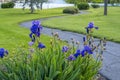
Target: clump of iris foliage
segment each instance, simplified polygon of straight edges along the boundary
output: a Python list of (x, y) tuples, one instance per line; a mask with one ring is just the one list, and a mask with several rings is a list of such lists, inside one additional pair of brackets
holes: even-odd
[(0, 48), (0, 58), (1, 56), (0, 65), (0, 79), (3, 80), (93, 80), (101, 67), (102, 59), (102, 54), (104, 50), (106, 44), (105, 37), (102, 41), (101, 39), (97, 44), (94, 43), (94, 39), (92, 36), (93, 30), (99, 28), (94, 26), (93, 22), (90, 22), (86, 28), (86, 30), (87, 32), (85, 37), (83, 37), (83, 49), (79, 49), (80, 43), (81, 42), (76, 41), (73, 39), (71, 39), (71, 41), (72, 45), (71, 45), (64, 43), (67, 45), (62, 45), (63, 41), (61, 41), (57, 32), (52, 32), (53, 37), (49, 40), (50, 42), (50, 47), (48, 48), (41, 42), (40, 38), (42, 38), (41, 35), (41, 31), (43, 28), (40, 24), (40, 22), (38, 21), (33, 21), (32, 26), (30, 29), (31, 32), (29, 36), (30, 36), (31, 40), (29, 43), (29, 47), (28, 50), (27, 50), (23, 48), (16, 49), (14, 56), (8, 56), (10, 55), (5, 56), (5, 54), (8, 54), (8, 51), (3, 48)]

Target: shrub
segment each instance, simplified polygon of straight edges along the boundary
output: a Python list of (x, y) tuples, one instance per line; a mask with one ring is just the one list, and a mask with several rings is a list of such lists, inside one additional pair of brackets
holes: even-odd
[(85, 10), (89, 9), (89, 4), (87, 3), (79, 3), (81, 4), (77, 4), (78, 9), (81, 10)]
[(9, 3), (3, 3), (1, 4), (1, 8), (12, 8), (16, 5), (12, 2), (7, 2)]
[(90, 5), (94, 8), (99, 8), (100, 6), (96, 4), (92, 4)]
[(78, 13), (78, 9), (73, 7), (67, 7), (69, 8), (65, 8), (63, 11), (63, 13), (73, 14)]

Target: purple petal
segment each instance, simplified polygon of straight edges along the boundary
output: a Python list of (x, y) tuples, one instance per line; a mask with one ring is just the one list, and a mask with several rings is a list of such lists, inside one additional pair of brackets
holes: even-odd
[(31, 46), (35, 43), (31, 41), (32, 42), (27, 43), (30, 45), (28, 46)]
[(75, 60), (77, 58), (73, 57), (75, 56), (71, 54), (67, 59), (71, 61)]
[(69, 48), (67, 46), (63, 46), (62, 48), (62, 52), (67, 52)]
[(40, 43), (38, 44), (38, 48), (43, 49), (41, 48), (46, 48), (46, 46), (44, 44)]
[(91, 22), (88, 24), (88, 28), (93, 28), (94, 27), (94, 23), (92, 22)]
[(37, 20), (35, 20), (31, 23), (34, 25), (39, 25), (41, 23)]
[(90, 54), (93, 54), (92, 50), (89, 46), (85, 46), (84, 49), (84, 50)]
[(83, 58), (85, 54), (85, 50), (82, 50), (81, 55)]
[(6, 55), (4, 54), (8, 54), (8, 51), (3, 48), (0, 48), (0, 58), (2, 58)]

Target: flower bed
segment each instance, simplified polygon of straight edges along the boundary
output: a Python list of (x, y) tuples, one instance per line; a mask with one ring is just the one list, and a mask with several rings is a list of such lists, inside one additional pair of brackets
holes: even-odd
[(53, 32), (52, 34), (53, 36), (50, 41), (50, 48), (47, 48), (47, 46), (41, 42), (40, 37), (41, 39), (41, 31), (43, 28), (40, 23), (39, 21), (33, 21), (32, 26), (30, 29), (31, 32), (29, 36), (30, 36), (31, 41), (29, 43), (29, 49), (27, 50), (22, 47), (15, 51), (15, 55), (13, 56), (9, 56), (4, 57), (7, 52), (8, 55), (8, 53), (5, 49), (4, 52), (2, 47), (0, 50), (0, 55), (4, 55), (1, 57), (0, 66), (0, 75), (1, 79), (6, 80), (19, 80), (17, 79), (24, 80), (80, 80), (78, 79), (85, 80), (93, 80), (101, 67), (102, 59), (102, 55), (106, 45), (106, 40), (105, 38), (99, 41), (98, 44), (96, 44), (94, 43), (94, 39), (92, 36), (94, 28), (98, 30), (98, 27), (94, 26), (93, 22), (90, 22), (86, 28), (86, 32), (87, 32), (85, 37), (83, 37), (83, 49), (81, 49), (79, 48), (80, 44), (80, 42), (76, 41), (73, 39), (71, 39), (71, 41), (72, 45), (67, 44), (65, 45), (60, 44), (63, 43), (59, 37), (58, 33), (57, 32)]

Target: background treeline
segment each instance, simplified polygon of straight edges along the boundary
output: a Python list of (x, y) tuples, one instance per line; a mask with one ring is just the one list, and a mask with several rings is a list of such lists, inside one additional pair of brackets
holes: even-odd
[[(74, 3), (87, 2), (99, 3), (103, 3), (105, 1), (103, 0), (65, 0), (66, 2), (70, 3)], [(116, 3), (120, 3), (120, 0), (108, 0), (108, 3), (114, 3), (112, 2)]]

